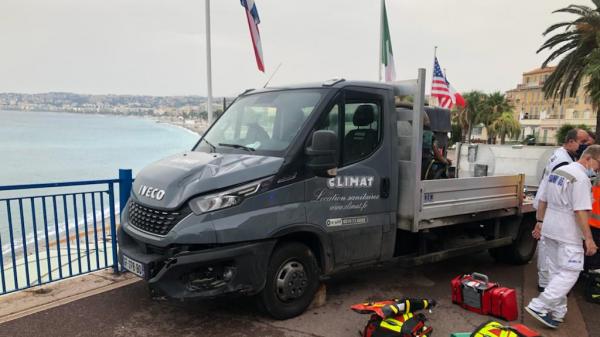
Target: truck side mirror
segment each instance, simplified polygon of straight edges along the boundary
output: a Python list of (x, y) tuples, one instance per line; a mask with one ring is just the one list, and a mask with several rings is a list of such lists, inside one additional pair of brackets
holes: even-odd
[(338, 162), (338, 141), (337, 136), (333, 131), (327, 130), (318, 130), (313, 133), (312, 140), (312, 145), (306, 148), (305, 153), (308, 157), (307, 165), (318, 177), (331, 177), (335, 176), (335, 168), (337, 168)]

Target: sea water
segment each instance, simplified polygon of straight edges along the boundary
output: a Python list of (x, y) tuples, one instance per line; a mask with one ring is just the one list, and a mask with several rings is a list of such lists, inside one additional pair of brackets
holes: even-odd
[[(14, 111), (0, 111), (0, 186), (25, 184), (48, 183), (117, 178), (119, 168), (132, 169), (134, 177), (143, 167), (164, 157), (191, 149), (200, 136), (183, 128), (142, 118), (50, 112)], [(42, 199), (23, 199), (21, 206), (17, 200), (10, 201), (13, 232), (9, 233), (9, 219), (6, 198), (54, 194), (59, 192), (51, 190), (25, 190), (0, 192), (0, 237), (3, 253), (9, 253), (11, 233), (15, 247), (23, 247), (22, 241), (31, 242), (36, 231), (40, 238), (45, 236), (43, 220), (49, 221), (48, 231), (50, 238), (56, 235), (54, 228), (67, 229), (63, 223), (70, 220), (69, 227), (73, 227), (76, 219), (81, 227), (88, 220), (90, 227), (95, 213), (99, 219), (108, 214), (107, 209), (100, 210), (100, 201), (96, 200), (96, 213), (92, 212), (91, 195), (79, 195), (75, 207), (72, 196), (66, 198), (64, 204), (62, 197), (45, 199), (48, 215), (42, 215)], [(77, 192), (107, 190), (105, 186), (70, 188), (69, 193)], [(82, 216), (83, 198), (87, 200), (87, 219)], [(38, 213), (32, 216), (32, 201)], [(55, 205), (58, 211), (55, 219), (52, 211)], [(26, 220), (21, 224), (20, 208)], [(73, 216), (77, 208), (78, 217)], [(66, 206), (68, 217), (64, 216)], [(35, 224), (38, 231), (32, 230)], [(107, 201), (103, 207), (109, 207)]]

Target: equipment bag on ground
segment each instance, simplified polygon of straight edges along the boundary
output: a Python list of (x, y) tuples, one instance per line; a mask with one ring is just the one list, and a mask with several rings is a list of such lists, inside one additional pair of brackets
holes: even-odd
[(512, 321), (518, 319), (518, 309), (516, 295), (516, 290), (509, 288), (501, 287), (496, 283), (491, 283), (486, 275), (475, 273), (470, 274), (460, 275), (451, 281), (452, 293), (452, 300), (453, 302), (470, 311), (485, 315), (490, 315), (498, 317), (508, 321)]
[(427, 300), (405, 298), (401, 300), (391, 300), (356, 304), (351, 307), (353, 311), (363, 314), (372, 314), (369, 320), (361, 333), (362, 337), (430, 337), (433, 329), (426, 324), (427, 318), (422, 314), (414, 314), (413, 311), (427, 309), (435, 305), (435, 301)]
[(540, 334), (524, 325), (520, 324), (516, 324), (511, 326), (508, 326), (496, 321), (491, 320), (482, 324), (475, 329), (470, 335), (470, 337), (540, 337)]

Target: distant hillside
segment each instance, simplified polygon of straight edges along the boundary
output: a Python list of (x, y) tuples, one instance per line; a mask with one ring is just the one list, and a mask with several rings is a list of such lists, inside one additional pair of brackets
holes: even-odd
[[(0, 93), (0, 110), (45, 111), (73, 112), (78, 113), (99, 113), (129, 115), (174, 116), (206, 117), (206, 97), (198, 96), (148, 96), (126, 95), (93, 95), (55, 92), (38, 94)], [(223, 98), (214, 98), (214, 110), (222, 110)], [(226, 98), (227, 105), (231, 102), (232, 98)]]

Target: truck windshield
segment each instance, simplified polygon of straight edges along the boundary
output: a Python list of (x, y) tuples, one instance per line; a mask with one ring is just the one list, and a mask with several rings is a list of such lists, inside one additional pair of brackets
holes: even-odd
[(278, 91), (255, 94), (239, 98), (212, 127), (198, 144), (194, 150), (204, 152), (235, 152), (246, 152), (255, 154), (282, 155), (297, 134), (301, 130), (304, 123), (325, 94), (325, 89), (300, 89), (295, 90)]

